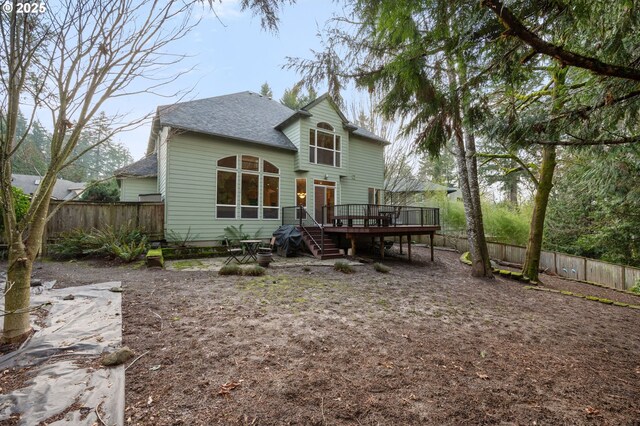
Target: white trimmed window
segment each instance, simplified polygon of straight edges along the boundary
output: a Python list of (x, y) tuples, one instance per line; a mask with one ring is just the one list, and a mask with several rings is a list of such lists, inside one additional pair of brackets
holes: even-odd
[(341, 137), (335, 133), (333, 126), (324, 122), (320, 122), (315, 129), (310, 129), (309, 160), (311, 163), (327, 165), (336, 167), (340, 167), (341, 161)]
[(279, 187), (279, 168), (267, 161), (250, 155), (223, 157), (217, 163), (217, 186), (216, 190), (217, 198), (216, 205), (217, 211), (216, 218), (245, 219), (279, 219), (280, 194)]

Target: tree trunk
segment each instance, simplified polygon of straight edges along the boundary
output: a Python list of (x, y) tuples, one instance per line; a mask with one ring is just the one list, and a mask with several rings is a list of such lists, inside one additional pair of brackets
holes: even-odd
[(468, 176), (473, 218), (475, 239), (474, 249), (471, 253), (472, 261), (472, 275), (478, 277), (494, 278), (493, 272), (491, 266), (484, 228), (482, 212), (478, 177), (475, 142), (475, 137), (471, 130), (467, 130), (466, 135), (466, 163), (468, 171)]
[(494, 279), (494, 275), (490, 263), (490, 259), (484, 229), (481, 205), (476, 154), (475, 133), (468, 112), (471, 102), (469, 90), (466, 86), (467, 78), (466, 62), (462, 56), (458, 53), (455, 64), (450, 58), (449, 63), (449, 70), (452, 99), (452, 113), (454, 133), (458, 148), (457, 162), (460, 172), (460, 178), (467, 225), (467, 233), (472, 263), (472, 276)]
[(470, 123), (463, 123), (462, 109), (467, 102), (463, 95), (462, 103), (457, 88), (466, 81), (464, 66), (456, 67), (452, 60), (448, 60), (448, 74), (450, 82), (452, 126), (457, 149), (455, 155), (458, 168), (459, 178), (465, 212), (467, 236), (469, 244), (469, 250), (472, 260), (472, 276), (477, 277), (494, 278), (490, 263), (489, 255), (485, 237), (481, 209), (474, 135)]
[(29, 310), (30, 304), (30, 283), (33, 264), (40, 250), (45, 226), (46, 226), (51, 194), (56, 180), (43, 180), (37, 194), (34, 198), (43, 197), (41, 201), (35, 209), (32, 222), (27, 231), (29, 235), (23, 243), (23, 234), (14, 228), (6, 231), (9, 241), (9, 266), (7, 276), (7, 282), (5, 290), (5, 312), (2, 342), (13, 343), (22, 341), (28, 337), (31, 331)]
[(20, 240), (10, 245), (9, 256), (9, 265), (5, 290), (5, 306), (4, 327), (2, 341), (6, 343), (11, 343), (20, 342), (27, 338), (31, 331), (29, 310), (30, 296), (30, 280), (33, 262), (28, 258), (24, 244)]
[[(507, 195), (509, 204), (512, 209), (517, 210), (519, 205), (518, 204), (518, 172), (512, 172), (507, 176), (507, 180), (506, 184), (507, 188)], [(518, 166), (515, 161), (511, 160), (509, 166), (512, 169)]]
[(528, 242), (526, 251), (525, 260), (522, 271), (523, 275), (535, 282), (538, 281), (538, 275), (542, 246), (545, 216), (549, 198), (553, 184), (552, 184), (556, 161), (556, 147), (552, 145), (548, 145), (543, 148), (543, 155), (539, 181), (535, 197)]
[(509, 205), (515, 210), (519, 209), (518, 208), (518, 188), (517, 181), (518, 180), (514, 179), (508, 182), (508, 197)]
[[(539, 179), (535, 197), (527, 247), (522, 271), (523, 275), (527, 277), (534, 282), (538, 282), (538, 274), (539, 270), (546, 211), (553, 184), (553, 179), (556, 163), (556, 147), (553, 145), (544, 145), (542, 153), (542, 160)], [(552, 77), (554, 81), (552, 115), (563, 107), (567, 67), (556, 67), (553, 72)], [(552, 136), (555, 140), (559, 140), (559, 136), (557, 133)]]

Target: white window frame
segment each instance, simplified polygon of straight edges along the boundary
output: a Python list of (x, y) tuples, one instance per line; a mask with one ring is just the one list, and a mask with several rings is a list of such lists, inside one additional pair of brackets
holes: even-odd
[[(237, 154), (220, 158), (216, 160), (216, 207), (215, 218), (222, 220), (260, 220), (275, 221), (280, 220), (281, 198), (281, 186), (282, 178), (280, 172), (281, 168), (276, 166), (273, 162), (251, 154)], [(222, 204), (217, 204), (218, 176), (219, 171), (229, 172), (235, 174), (236, 193), (236, 204), (232, 205)], [(258, 175), (258, 185), (257, 189), (258, 205), (246, 205), (242, 204), (242, 174)], [(278, 197), (277, 206), (264, 206), (264, 198), (263, 193), (264, 181), (264, 177), (273, 177), (277, 178), (278, 184)], [(258, 159), (258, 170), (248, 170), (242, 169), (242, 156), (250, 156)], [(233, 207), (235, 212), (233, 217), (218, 217), (218, 207)], [(219, 160), (236, 156), (236, 163), (235, 168), (232, 168), (218, 165)], [(253, 218), (242, 218), (242, 208), (255, 208), (258, 210), (257, 217)], [(264, 162), (268, 162), (279, 171), (278, 173), (268, 172), (264, 172)], [(264, 215), (265, 208), (271, 210), (277, 210), (277, 216), (273, 218), (266, 218)]]
[[(315, 164), (332, 167), (341, 168), (342, 160), (342, 156), (343, 138), (333, 130), (329, 130), (325, 127), (321, 127), (322, 124), (333, 129), (334, 127), (324, 122), (319, 122), (315, 128), (310, 128), (309, 145), (309, 162)], [(333, 148), (318, 147), (318, 132), (322, 132), (324, 134), (332, 137), (333, 143)], [(332, 153), (332, 164), (327, 164), (318, 162), (318, 150), (328, 151)], [(339, 139), (340, 149), (336, 149), (336, 143)], [(313, 133), (313, 138), (310, 134)]]

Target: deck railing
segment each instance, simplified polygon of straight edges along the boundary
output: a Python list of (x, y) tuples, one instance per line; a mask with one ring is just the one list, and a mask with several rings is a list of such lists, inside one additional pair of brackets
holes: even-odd
[[(342, 204), (330, 206), (323, 206), (321, 222), (325, 222), (327, 226), (362, 226), (366, 227), (379, 226), (393, 227), (398, 226), (440, 226), (439, 208), (392, 205), (362, 204)], [(287, 224), (323, 228), (303, 207), (283, 207), (282, 212), (282, 225)]]
[(331, 219), (332, 225), (337, 226), (363, 226), (367, 227), (374, 226), (439, 226), (439, 208), (392, 205), (362, 204), (340, 204), (342, 205), (326, 206), (323, 209), (323, 216)]

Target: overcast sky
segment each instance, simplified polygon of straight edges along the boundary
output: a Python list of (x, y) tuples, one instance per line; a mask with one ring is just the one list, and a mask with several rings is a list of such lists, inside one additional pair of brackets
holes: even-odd
[[(181, 69), (196, 68), (165, 89), (165, 94), (187, 89), (191, 90), (186, 99), (198, 99), (249, 90), (258, 92), (265, 81), (271, 86), (275, 99), (280, 99), (284, 91), (301, 78), (294, 71), (282, 69), (287, 56), (311, 58), (311, 49), (320, 50), (320, 41), (316, 35), (334, 13), (340, 12), (341, 6), (329, 0), (298, 0), (295, 5), (285, 6), (280, 16), (281, 21), (278, 33), (274, 34), (262, 29), (259, 17), (253, 17), (251, 12), (241, 12), (237, 0), (223, 0), (222, 4), (215, 5), (220, 21), (208, 10), (199, 26), (169, 50), (190, 55), (181, 65)], [(178, 99), (149, 96), (135, 96), (110, 102), (106, 110), (108, 114), (116, 111), (138, 117), (154, 111), (157, 106), (172, 103)], [(145, 125), (135, 130), (121, 133), (114, 138), (127, 146), (136, 160), (144, 156), (150, 129), (150, 119)], [(326, 88), (320, 87), (318, 92), (322, 94)]]

